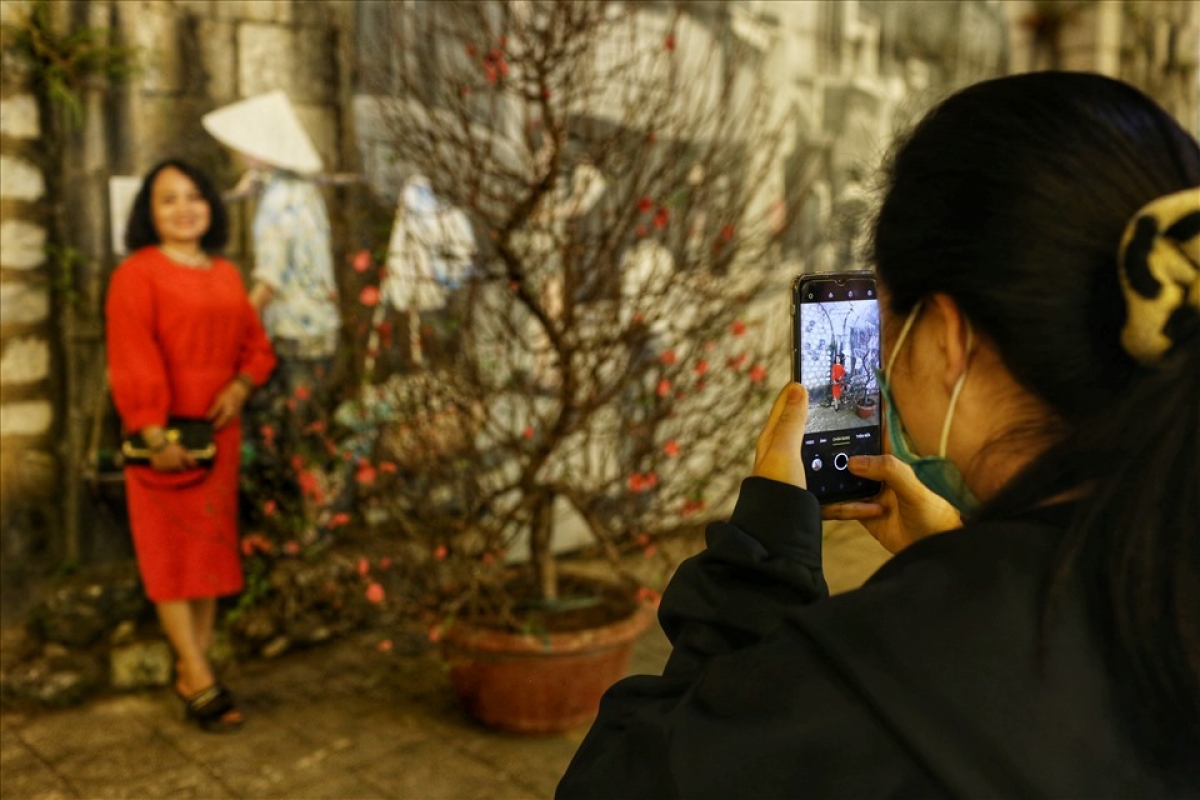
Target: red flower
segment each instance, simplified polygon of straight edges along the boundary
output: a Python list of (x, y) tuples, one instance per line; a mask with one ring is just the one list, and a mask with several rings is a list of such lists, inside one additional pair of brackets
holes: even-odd
[(388, 461), (384, 461), (379, 464), (379, 471), (391, 474), (396, 474), (398, 470), (397, 466), (394, 462)]
[(380, 569), (385, 571), (391, 568), (393, 561), (391, 557), (387, 556), (382, 556), (379, 560), (378, 564)]
[(378, 287), (372, 285), (368, 285), (362, 289), (359, 296), (359, 300), (364, 306), (373, 307), (377, 305), (380, 299), (380, 293)]
[(353, 263), (353, 267), (356, 271), (361, 273), (366, 271), (371, 265), (372, 261), (370, 252), (366, 249), (362, 249), (354, 256)]
[(645, 238), (648, 234), (648, 229), (643, 225), (638, 225), (635, 229), (635, 233), (638, 238)]
[(365, 486), (372, 485), (376, 479), (376, 469), (368, 462), (365, 461), (360, 464), (355, 476), (356, 482), (361, 485)]
[(652, 200), (649, 197), (643, 196), (638, 199), (637, 206), (639, 212), (645, 213), (650, 211), (654, 205)]
[(645, 485), (643, 476), (639, 473), (634, 473), (627, 479), (627, 485), (629, 490), (634, 493), (639, 493), (645, 490)]
[(755, 364), (749, 371), (749, 377), (752, 382), (757, 383), (761, 383), (766, 378), (767, 374), (765, 367), (759, 364)]
[(664, 229), (668, 223), (669, 219), (669, 209), (664, 206), (659, 209), (655, 215), (653, 222), (655, 229), (660, 230)]
[(673, 438), (664, 444), (664, 452), (668, 457), (673, 458), (677, 457), (680, 452), (680, 448), (677, 442)]
[(318, 434), (323, 433), (326, 429), (326, 422), (323, 420), (316, 420), (303, 429), (304, 434)]
[(289, 540), (284, 546), (284, 550), (286, 554), (293, 557), (299, 555), (301, 550), (299, 543), (294, 540)]
[(269, 445), (273, 442), (276, 434), (275, 429), (269, 425), (263, 425), (260, 430), (260, 433), (265, 442)]
[(727, 359), (727, 365), (730, 369), (739, 370), (744, 364), (747, 359), (747, 355), (743, 353)]
[(379, 642), (377, 646), (378, 651), (382, 653), (388, 653), (392, 651), (393, 647), (393, 643), (391, 639), (386, 639)]
[(533, 426), (526, 426), (522, 433), (523, 438), (527, 440), (531, 440), (534, 436), (535, 432)]
[(302, 469), (304, 465), (304, 461), (302, 456), (298, 455), (295, 455), (291, 458), (290, 463), (292, 469), (298, 472)]
[(310, 399), (311, 395), (310, 389), (306, 386), (300, 385), (295, 388), (294, 395), (297, 400), (304, 401)]
[(676, 352), (672, 349), (671, 349), (664, 352), (660, 357), (661, 362), (665, 365), (670, 366), (675, 364), (677, 360)]
[(371, 583), (367, 588), (365, 594), (367, 600), (374, 604), (382, 603), (385, 598), (385, 592), (382, 586), (378, 583)]
[(270, 517), (274, 516), (277, 512), (277, 504), (275, 500), (269, 499), (263, 503), (262, 509), (265, 516)]
[(665, 398), (670, 393), (672, 386), (670, 381), (666, 379), (661, 379), (658, 384), (656, 390), (657, 395), (661, 398)]
[(319, 488), (317, 479), (314, 473), (309, 470), (302, 470), (298, 476), (298, 482), (302, 491), (307, 495), (316, 496), (319, 492)]
[(328, 523), (328, 527), (332, 530), (349, 524), (351, 518), (349, 513), (345, 512), (339, 512), (331, 517)]
[(654, 544), (650, 544), (643, 549), (643, 553), (644, 557), (649, 558), (653, 556), (656, 551), (656, 547)]
[(370, 561), (364, 557), (358, 560), (356, 567), (356, 569), (359, 575), (364, 577), (368, 575), (370, 571)]
[(746, 331), (746, 324), (741, 320), (735, 320), (731, 325), (730, 330), (733, 336), (742, 336)]
[(445, 559), (448, 554), (448, 547), (444, 544), (439, 544), (435, 549), (433, 555), (436, 560), (440, 561)]
[(654, 590), (643, 586), (638, 589), (636, 597), (639, 602), (651, 604), (657, 609), (659, 605), (661, 598), (660, 594)]
[(439, 642), (442, 636), (442, 625), (434, 625), (429, 629), (428, 636), (429, 642), (434, 643)]
[(720, 234), (722, 239), (727, 242), (733, 239), (735, 231), (734, 225), (725, 225), (722, 229)]
[(495, 557), (492, 552), (485, 552), (481, 558), (482, 562), (486, 565), (491, 565), (494, 561)]
[(644, 477), (644, 484), (647, 489), (652, 489), (656, 487), (658, 482), (658, 475), (654, 472), (649, 472)]
[(674, 34), (668, 34), (664, 40), (664, 47), (669, 51), (674, 51), (676, 48), (676, 39)]
[(709, 368), (709, 363), (707, 359), (700, 359), (694, 366), (693, 371), (698, 376), (702, 376), (706, 374)]

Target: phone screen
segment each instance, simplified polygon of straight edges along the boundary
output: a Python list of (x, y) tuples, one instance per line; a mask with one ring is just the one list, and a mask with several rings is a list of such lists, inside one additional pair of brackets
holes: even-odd
[(850, 455), (878, 455), (881, 451), (880, 402), (876, 373), (879, 367), (880, 322), (875, 280), (869, 272), (799, 276), (793, 284), (793, 379), (805, 385), (809, 394), (809, 407), (802, 452), (808, 487), (823, 504), (874, 496), (879, 490), (879, 483), (856, 477), (847, 468)]

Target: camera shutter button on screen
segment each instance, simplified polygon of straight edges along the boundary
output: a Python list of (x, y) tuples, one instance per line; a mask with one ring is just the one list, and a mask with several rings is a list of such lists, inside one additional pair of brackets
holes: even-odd
[(848, 456), (844, 453), (837, 453), (834, 458), (834, 467), (840, 471), (846, 470), (848, 463)]

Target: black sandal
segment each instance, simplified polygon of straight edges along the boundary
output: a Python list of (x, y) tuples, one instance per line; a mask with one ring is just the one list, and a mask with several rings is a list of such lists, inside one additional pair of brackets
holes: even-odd
[(224, 718), (232, 711), (239, 711), (231, 693), (217, 682), (213, 685), (189, 697), (185, 697), (177, 691), (185, 705), (186, 717), (197, 724), (203, 731), (215, 733), (230, 732), (241, 727), (244, 720), (231, 721)]

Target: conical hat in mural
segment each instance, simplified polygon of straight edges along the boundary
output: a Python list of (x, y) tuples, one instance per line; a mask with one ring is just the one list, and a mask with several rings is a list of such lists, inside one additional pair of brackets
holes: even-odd
[(281, 89), (227, 105), (204, 115), (201, 121), (205, 129), (221, 143), (234, 150), (274, 167), (305, 175), (311, 175), (322, 171), (322, 161), (286, 95)]

